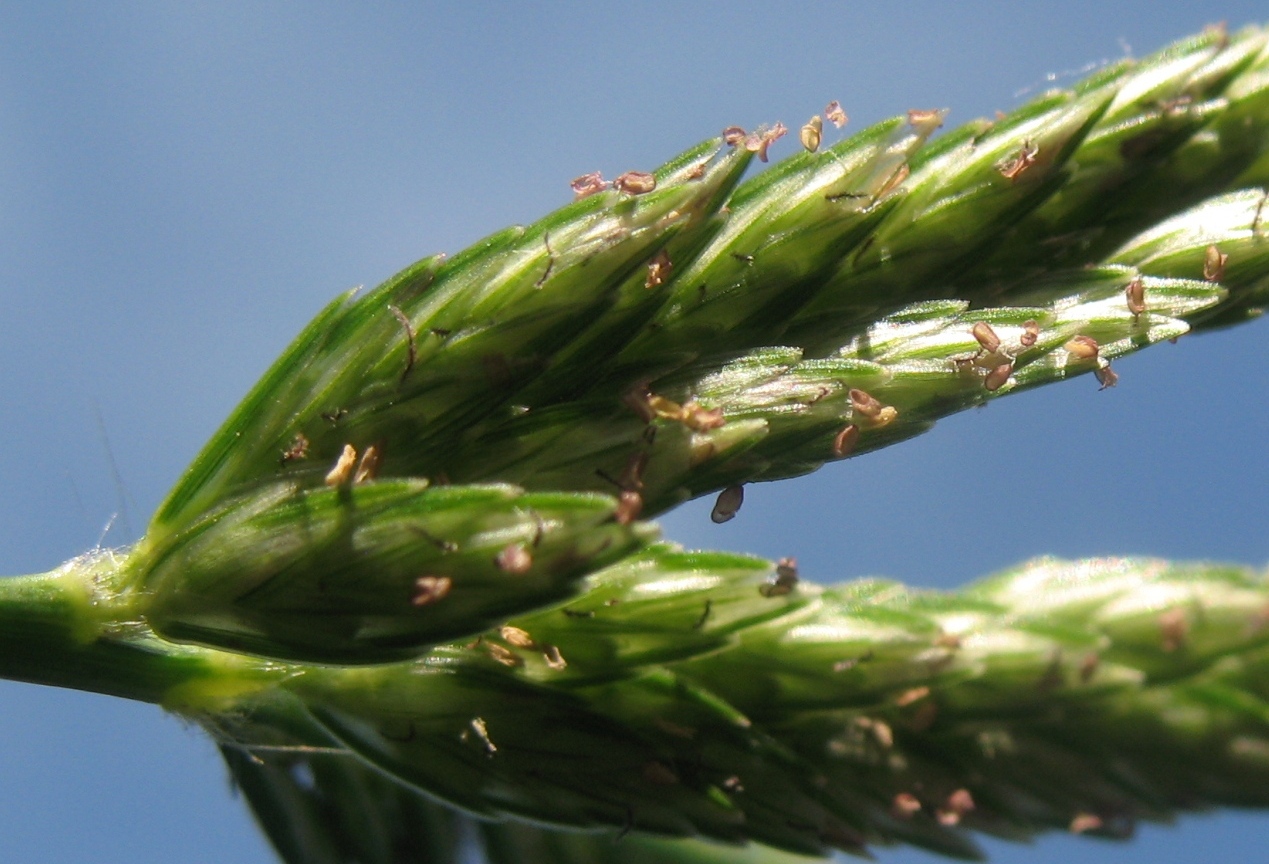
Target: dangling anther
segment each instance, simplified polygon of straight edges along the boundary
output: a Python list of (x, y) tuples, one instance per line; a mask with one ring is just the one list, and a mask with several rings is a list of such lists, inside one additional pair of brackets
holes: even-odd
[(348, 484), (352, 480), (357, 458), (357, 452), (351, 444), (345, 444), (335, 464), (325, 477), (325, 484), (332, 487), (343, 486)]
[(1134, 277), (1125, 288), (1125, 294), (1127, 307), (1131, 314), (1136, 318), (1146, 311), (1145, 297), (1145, 285), (1142, 277)]
[(835, 127), (840, 129), (847, 124), (848, 118), (839, 101), (833, 100), (826, 106), (824, 114), (825, 118), (831, 122)]
[(743, 504), (744, 496), (744, 485), (733, 485), (726, 488), (719, 493), (711, 513), (711, 520), (718, 525), (729, 521), (734, 518)]
[(1222, 253), (1217, 246), (1211, 245), (1206, 248), (1203, 270), (1203, 278), (1210, 282), (1219, 282), (1224, 278), (1229, 254)]

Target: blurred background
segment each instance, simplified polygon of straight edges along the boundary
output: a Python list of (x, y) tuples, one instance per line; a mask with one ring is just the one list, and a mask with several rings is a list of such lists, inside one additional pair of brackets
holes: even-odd
[[(728, 125), (782, 121), (794, 130), (833, 98), (852, 116), (847, 132), (910, 108), (950, 107), (952, 123), (1003, 110), (1126, 54), (1143, 54), (1222, 19), (1235, 28), (1267, 15), (1263, 0), (1199, 2), (626, 3), (217, 3), (4, 3), (0, 8), (0, 515), (0, 573), (42, 572), (95, 545), (129, 544), (195, 452), (301, 326), (338, 291), (376, 283), (426, 253), (453, 252), (510, 223), (529, 221), (570, 200), (569, 179), (589, 171), (645, 170)], [(667, 535), (685, 544), (799, 558), (803, 574), (823, 582), (877, 574), (949, 588), (1034, 555), (1146, 554), (1267, 564), (1269, 321), (1159, 347), (1117, 364), (1119, 388), (1100, 393), (1091, 377), (1015, 397), (944, 422), (924, 437), (793, 481), (750, 487), (743, 513), (723, 527), (708, 521), (709, 502), (694, 502), (663, 520)], [(0, 860), (20, 862), (270, 862), (274, 859), (204, 736), (151, 706), (27, 685), (0, 683)], [(1052, 835), (1030, 848), (985, 842), (995, 862), (1192, 862), (1218, 849), (1230, 860), (1264, 860), (1269, 813), (1188, 816), (1177, 826), (1144, 826), (1130, 845)], [(883, 864), (936, 861), (913, 849), (880, 849)], [(793, 134), (773, 148), (777, 158), (799, 146)]]

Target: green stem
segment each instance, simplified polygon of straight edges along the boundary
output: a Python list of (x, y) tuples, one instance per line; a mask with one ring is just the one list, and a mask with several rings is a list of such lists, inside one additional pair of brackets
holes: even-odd
[(107, 553), (80, 557), (49, 573), (0, 579), (0, 678), (101, 693), (187, 711), (209, 708), (277, 677), (259, 663), (204, 649), (158, 640), (141, 622), (112, 620), (111, 613), (121, 608), (98, 590), (102, 584), (121, 569), (126, 558)]

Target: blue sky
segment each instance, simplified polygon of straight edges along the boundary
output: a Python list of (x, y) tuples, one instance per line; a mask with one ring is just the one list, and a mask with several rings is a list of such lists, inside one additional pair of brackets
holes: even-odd
[[(590, 170), (646, 169), (726, 126), (781, 120), (795, 128), (832, 98), (842, 101), (855, 128), (909, 108), (950, 107), (954, 123), (985, 115), (1128, 52), (1143, 53), (1219, 19), (1237, 27), (1266, 14), (1262, 2), (765, 3), (373, 3), (5, 3), (0, 12), (0, 472), (0, 573), (44, 571), (100, 542), (118, 546), (135, 539), (168, 487), (247, 388), (310, 316), (339, 291), (378, 281), (425, 254), (456, 251), (502, 226), (534, 219), (569, 200), (568, 180)], [(698, 501), (663, 520), (668, 536), (687, 544), (799, 557), (804, 573), (824, 581), (878, 574), (948, 588), (1033, 555), (1151, 554), (1265, 564), (1269, 557), (1265, 517), (1269, 321), (1156, 349), (1116, 364), (1121, 386), (1101, 394), (1089, 379), (1018, 396), (945, 422), (920, 439), (792, 481), (751, 488), (739, 518), (715, 527)], [(210, 742), (154, 707), (0, 682), (0, 834), (5, 861), (270, 862), (273, 856), (228, 784)], [(1129, 846), (1053, 837), (1031, 849), (988, 843), (995, 862), (1191, 862), (1218, 847), (1233, 860), (1262, 857), (1269, 816), (1223, 814), (1184, 819), (1178, 828), (1148, 828)], [(880, 850), (881, 862), (930, 862), (913, 850)]]

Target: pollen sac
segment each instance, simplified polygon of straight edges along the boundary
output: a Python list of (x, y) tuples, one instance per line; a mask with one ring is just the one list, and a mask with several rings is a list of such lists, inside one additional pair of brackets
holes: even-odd
[(1145, 296), (1145, 288), (1144, 281), (1139, 277), (1132, 280), (1125, 289), (1125, 294), (1128, 311), (1134, 316), (1138, 316), (1146, 311)]
[(861, 389), (851, 389), (848, 393), (852, 408), (855, 413), (867, 418), (876, 418), (880, 413), (883, 407), (881, 402), (871, 395)]
[(574, 200), (581, 200), (605, 190), (609, 185), (603, 178), (601, 172), (593, 172), (576, 177), (571, 181), (570, 186), (574, 194)]
[(847, 124), (848, 118), (840, 103), (835, 99), (826, 106), (824, 113), (825, 118), (831, 122), (835, 127), (840, 129)]
[(377, 663), (410, 658), (436, 644), (481, 633), (513, 616), (570, 598), (585, 575), (645, 543), (651, 534), (645, 526), (617, 522), (618, 500), (598, 494), (528, 493), (508, 485), (429, 487), (425, 481), (381, 480), (373, 483), (307, 488), (283, 481), (222, 506), (149, 551), (147, 570), (138, 575), (144, 620), (164, 638), (299, 662), (348, 664)]
[(711, 513), (711, 520), (718, 525), (729, 521), (734, 518), (742, 506), (744, 498), (744, 490), (742, 485), (734, 485), (728, 487), (719, 493)]
[(618, 499), (618, 506), (613, 517), (616, 523), (623, 526), (633, 524), (643, 509), (643, 500), (639, 492), (632, 489), (627, 489), (620, 492)]
[(832, 449), (835, 457), (842, 458), (853, 452), (858, 441), (860, 431), (858, 426), (852, 423), (847, 425), (835, 436)]
[(613, 187), (622, 192), (633, 195), (645, 194), (654, 191), (656, 187), (656, 179), (653, 174), (645, 172), (629, 171), (617, 177), (613, 182)]
[(1095, 360), (1098, 356), (1100, 347), (1096, 340), (1090, 337), (1082, 335), (1078, 335), (1069, 340), (1063, 347), (1075, 361), (1088, 361)]
[(371, 445), (366, 448), (357, 464), (353, 479), (353, 484), (361, 484), (372, 480), (376, 478), (381, 458), (381, 452), (378, 447)]
[(503, 572), (518, 575), (529, 572), (532, 566), (532, 557), (523, 544), (513, 542), (498, 553), (495, 560), (497, 565)]
[(984, 380), (984, 387), (989, 392), (994, 392), (998, 390), (1007, 383), (1013, 372), (1013, 362), (1007, 362), (998, 365), (989, 371)]
[(862, 390), (853, 388), (848, 393), (853, 413), (858, 421), (871, 428), (881, 428), (888, 425), (898, 417), (898, 410), (892, 406), (885, 405), (870, 394)]
[(417, 578), (415, 582), (415, 590), (410, 601), (416, 606), (425, 606), (443, 599), (447, 596), (452, 586), (452, 581), (449, 577), (424, 575)]
[(681, 421), (690, 429), (697, 432), (709, 431), (722, 427), (725, 423), (722, 409), (718, 408), (712, 409), (705, 409), (694, 401), (690, 401), (682, 407)]
[(800, 140), (804, 148), (810, 152), (815, 152), (819, 149), (822, 139), (823, 121), (819, 115), (815, 115), (800, 129)]
[(777, 122), (774, 126), (761, 128), (745, 137), (744, 142), (746, 148), (757, 155), (760, 161), (768, 162), (768, 149), (770, 145), (787, 133), (787, 128), (781, 123)]
[(1025, 141), (1018, 152), (996, 166), (1000, 174), (1008, 180), (1013, 181), (1020, 177), (1034, 164), (1039, 153), (1038, 148), (1030, 141)]
[(787, 595), (793, 591), (799, 580), (796, 558), (787, 557), (778, 560), (773, 580), (759, 587), (759, 593), (765, 597), (774, 597)]
[(346, 485), (353, 479), (357, 458), (356, 449), (350, 444), (345, 444), (335, 464), (325, 477), (324, 481), (327, 486), (333, 487)]
[(942, 126), (946, 112), (942, 110), (930, 110), (912, 109), (907, 112), (909, 125), (920, 134), (931, 134)]
[(1109, 364), (1096, 368), (1094, 373), (1100, 385), (1100, 390), (1104, 390), (1116, 386), (1120, 377), (1113, 371)]
[(891, 812), (894, 817), (903, 820), (908, 820), (921, 810), (922, 806), (916, 796), (907, 792), (900, 792), (894, 796), (891, 806)]
[(1203, 270), (1204, 279), (1211, 282), (1219, 282), (1224, 278), (1229, 255), (1221, 252), (1217, 246), (1211, 245), (1206, 248)]
[(661, 286), (669, 279), (673, 266), (667, 251), (662, 248), (647, 265), (647, 275), (645, 279), (645, 288), (652, 289)]
[(990, 354), (995, 352), (1001, 347), (1001, 341), (989, 323), (980, 321), (974, 324), (971, 330), (972, 334), (980, 346), (983, 352)]
[(288, 448), (282, 452), (279, 462), (279, 464), (284, 465), (293, 461), (305, 459), (308, 455), (309, 441), (303, 434), (297, 432)]
[(726, 127), (722, 134), (724, 143), (730, 146), (735, 146), (740, 144), (745, 141), (748, 136), (746, 130), (738, 126)]
[(1038, 322), (1033, 319), (1028, 319), (1023, 326), (1024, 331), (1019, 340), (1020, 344), (1023, 348), (1029, 348), (1035, 345), (1040, 332), (1040, 327)]

